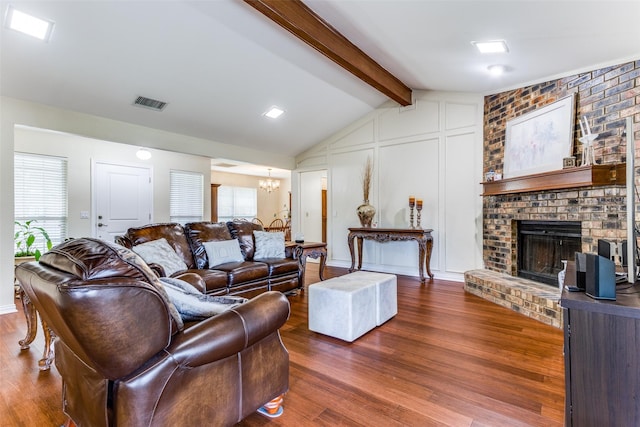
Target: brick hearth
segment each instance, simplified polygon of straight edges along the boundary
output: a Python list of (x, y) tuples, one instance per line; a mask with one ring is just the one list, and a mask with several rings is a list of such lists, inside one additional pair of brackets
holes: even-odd
[(551, 286), (543, 284), (526, 279), (512, 276), (485, 269), (478, 269), (465, 272), (465, 282), (464, 289), (468, 292), (547, 324), (562, 329), (562, 310), (558, 303), (560, 298), (560, 290)]

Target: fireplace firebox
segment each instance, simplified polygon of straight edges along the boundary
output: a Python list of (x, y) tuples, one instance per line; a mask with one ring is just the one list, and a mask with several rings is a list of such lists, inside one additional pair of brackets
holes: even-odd
[(576, 252), (581, 252), (581, 223), (576, 221), (546, 221), (524, 220), (517, 223), (518, 238), (517, 242), (518, 276), (554, 286), (558, 285), (558, 274), (563, 268), (562, 260), (573, 260)]

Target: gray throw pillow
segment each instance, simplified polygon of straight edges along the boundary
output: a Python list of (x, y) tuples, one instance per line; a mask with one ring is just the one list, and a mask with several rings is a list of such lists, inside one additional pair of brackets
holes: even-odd
[(243, 262), (244, 258), (241, 252), (239, 242), (237, 239), (231, 239), (229, 240), (203, 242), (203, 243), (209, 262), (209, 269), (219, 265), (232, 262)]
[(133, 246), (132, 250), (136, 253), (148, 264), (154, 263), (162, 266), (166, 275), (170, 276), (179, 271), (183, 271), (187, 269), (187, 265), (185, 263), (177, 254), (171, 245), (167, 241), (164, 237), (157, 240), (152, 241)]
[(283, 232), (274, 232), (254, 231), (255, 248), (254, 259), (277, 258), (285, 258), (285, 240)]

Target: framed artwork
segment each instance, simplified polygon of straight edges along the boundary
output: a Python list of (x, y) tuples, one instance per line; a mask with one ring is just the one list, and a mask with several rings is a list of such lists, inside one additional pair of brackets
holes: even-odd
[(553, 103), (521, 116), (507, 122), (506, 133), (503, 176), (509, 178), (563, 169), (563, 159), (571, 156), (573, 149), (574, 110), (575, 104), (574, 95), (572, 94)]

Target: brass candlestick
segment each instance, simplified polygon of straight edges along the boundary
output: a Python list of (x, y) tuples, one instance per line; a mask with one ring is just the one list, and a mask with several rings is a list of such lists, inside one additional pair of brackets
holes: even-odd
[(414, 228), (413, 224), (414, 220), (414, 214), (415, 198), (411, 197), (409, 198), (410, 216), (410, 222), (409, 226), (410, 228)]

